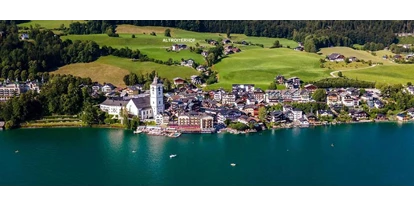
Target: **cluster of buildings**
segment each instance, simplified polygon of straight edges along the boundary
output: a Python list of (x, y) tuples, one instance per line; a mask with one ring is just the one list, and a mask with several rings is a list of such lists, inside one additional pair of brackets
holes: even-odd
[(18, 81), (12, 82), (7, 79), (2, 82), (0, 82), (0, 101), (6, 101), (15, 96), (19, 96), (19, 95), (28, 91), (35, 91), (40, 94), (40, 83), (36, 81), (37, 82), (33, 81), (19, 82)]
[[(254, 84), (233, 84), (230, 92), (222, 89), (206, 91), (196, 87), (195, 83), (179, 78), (174, 79), (174, 84), (179, 85), (174, 92), (163, 93), (163, 83), (156, 76), (148, 91), (143, 91), (136, 93), (129, 93), (123, 97), (109, 97), (99, 106), (102, 110), (108, 112), (115, 119), (122, 119), (122, 113), (127, 113), (130, 119), (137, 115), (143, 122), (153, 121), (157, 126), (171, 128), (181, 132), (204, 133), (211, 133), (225, 127), (230, 122), (239, 122), (249, 126), (264, 127), (266, 122), (287, 126), (305, 127), (324, 124), (328, 120), (332, 120), (340, 115), (345, 107), (348, 116), (354, 121), (358, 122), (371, 119), (369, 113), (371, 109), (380, 109), (384, 107), (386, 102), (382, 97), (381, 92), (377, 89), (339, 88), (326, 89), (325, 105), (324, 109), (309, 109), (305, 111), (294, 107), (304, 103), (317, 103), (311, 96), (318, 88), (313, 84), (302, 85), (300, 78), (294, 77), (286, 79), (279, 74), (274, 80), (279, 84), (284, 84), (287, 89), (279, 90), (264, 90), (256, 88)], [(397, 115), (403, 120), (411, 119), (414, 115), (414, 109), (410, 109), (404, 115)], [(259, 111), (261, 107), (268, 107), (265, 119), (259, 120)], [(387, 120), (386, 115), (378, 113), (377, 120)], [(414, 94), (414, 86), (406, 88), (407, 93)], [(268, 110), (277, 104), (279, 110)], [(127, 88), (126, 90), (134, 90)]]

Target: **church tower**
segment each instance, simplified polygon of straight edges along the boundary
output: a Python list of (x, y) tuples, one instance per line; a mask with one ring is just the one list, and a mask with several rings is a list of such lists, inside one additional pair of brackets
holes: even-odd
[(163, 113), (164, 112), (163, 93), (163, 84), (159, 78), (157, 77), (155, 77), (151, 85), (150, 86), (150, 102), (154, 119), (159, 113)]

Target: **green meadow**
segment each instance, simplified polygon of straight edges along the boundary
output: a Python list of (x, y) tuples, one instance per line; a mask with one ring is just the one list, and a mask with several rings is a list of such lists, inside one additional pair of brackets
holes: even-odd
[[(283, 47), (288, 46), (292, 48), (296, 47), (297, 43), (291, 40), (279, 38), (249, 37), (242, 34), (231, 34), (231, 41), (245, 41), (264, 45), (264, 48), (253, 46), (235, 45), (241, 48), (242, 52), (229, 55), (213, 66), (213, 70), (218, 71), (218, 83), (208, 86), (208, 89), (224, 88), (229, 90), (232, 84), (241, 83), (248, 83), (255, 84), (265, 90), (279, 73), (287, 78), (295, 76), (299, 77), (306, 82), (328, 77), (335, 70), (341, 70), (346, 76), (363, 80), (396, 83), (405, 83), (409, 81), (414, 81), (414, 65), (399, 65), (391, 61), (382, 59), (382, 55), (394, 55), (388, 51), (376, 51), (376, 56), (369, 52), (343, 47), (321, 48), (320, 55), (297, 51), (285, 48), (270, 49), (275, 40), (279, 40)], [(121, 37), (110, 37), (105, 34), (79, 35), (62, 36), (61, 39), (82, 40), (93, 40), (101, 46), (105, 45), (117, 48), (127, 47), (131, 49), (137, 49), (152, 58), (166, 61), (170, 58), (176, 61), (190, 58), (201, 64), (205, 61), (201, 55), (185, 50), (178, 52), (167, 52), (166, 49), (171, 46), (174, 42), (165, 42), (166, 37), (164, 35), (165, 27), (143, 27), (128, 25), (118, 25), (117, 30)], [(171, 79), (178, 77), (186, 78), (199, 73), (191, 68), (179, 66), (170, 66), (148, 62), (133, 62), (128, 59), (109, 56), (103, 57), (92, 63), (84, 64), (75, 64), (63, 67), (54, 73), (69, 73), (84, 76), (89, 76), (94, 80), (103, 80), (122, 85), (121, 77), (130, 72), (139, 73), (145, 73), (155, 70), (163, 77)], [(347, 57), (352, 56), (369, 61), (380, 62), (385, 65), (368, 68), (363, 65), (353, 65), (345, 66), (338, 64), (332, 69), (320, 68), (320, 59), (332, 53), (341, 53)], [(198, 43), (206, 48), (212, 47), (206, 43), (204, 39), (224, 39), (227, 34), (213, 33), (201, 33), (183, 30), (175, 28), (170, 28), (172, 38), (180, 38), (195, 39), (195, 42), (185, 42), (189, 46), (193, 46)], [(54, 26), (50, 23), (44, 24), (51, 28), (63, 23), (59, 22)], [(148, 34), (152, 32), (156, 32), (156, 37)], [(104, 75), (100, 75), (100, 70), (104, 70)], [(136, 38), (131, 38), (133, 33)]]
[(19, 27), (28, 27), (32, 26), (35, 27), (37, 23), (39, 26), (40, 24), (40, 28), (45, 29), (56, 29), (60, 28), (60, 27), (63, 23), (65, 27), (69, 27), (70, 24), (74, 22), (86, 22), (83, 20), (31, 20), (31, 21), (24, 23), (18, 24)]
[(371, 68), (355, 70), (348, 70), (350, 71), (344, 70), (342, 71), (343, 75), (351, 78), (355, 78), (359, 80), (365, 80), (375, 82), (387, 83), (392, 84), (396, 84), (398, 83), (405, 84), (408, 82), (414, 82), (414, 65), (410, 64), (395, 64), (393, 65), (379, 65)]
[(319, 51), (323, 54), (323, 56), (329, 55), (332, 53), (339, 53), (345, 56), (345, 57), (349, 57), (353, 56), (358, 58), (358, 59), (367, 61), (371, 60), (373, 62), (380, 62), (384, 64), (384, 65), (391, 64), (396, 64), (391, 61), (382, 59), (382, 56), (385, 54), (392, 55), (392, 53), (388, 51), (380, 50), (382, 51), (375, 51), (376, 55), (371, 54), (369, 51), (357, 50), (347, 47), (330, 47), (328, 48), (323, 48)]
[(236, 54), (230, 56), (215, 65), (214, 70), (218, 71), (219, 75), (219, 83), (210, 86), (208, 87), (213, 89), (222, 87), (225, 88), (230, 88), (231, 84), (244, 83), (248, 83), (255, 84), (265, 90), (278, 74), (281, 74), (288, 78), (295, 76), (299, 77), (304, 81), (310, 81), (328, 77), (330, 70), (319, 67), (319, 60), (321, 56), (314, 54), (283, 48), (272, 49), (264, 48), (266, 49), (258, 48), (249, 50)]

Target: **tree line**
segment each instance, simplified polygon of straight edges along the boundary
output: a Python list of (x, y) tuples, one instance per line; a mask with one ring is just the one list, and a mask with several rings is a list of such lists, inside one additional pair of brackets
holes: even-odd
[(6, 102), (0, 103), (0, 119), (4, 119), (7, 123), (9, 127), (17, 126), (21, 123), (26, 121), (35, 120), (48, 115), (56, 114), (75, 115), (80, 113), (84, 110), (85, 106), (99, 103), (101, 99), (93, 99), (90, 95), (91, 86), (92, 82), (90, 78), (85, 78), (75, 77), (71, 75), (55, 75), (51, 74), (48, 82), (43, 86), (41, 91), (38, 93), (31, 91), (24, 93), (10, 99)]
[(307, 20), (216, 20), (113, 20), (109, 21), (105, 20), (96, 20), (83, 23), (71, 23), (75, 26), (69, 26), (69, 34), (80, 34), (105, 33), (108, 28), (113, 28), (118, 24), (129, 24), (139, 26), (155, 26), (174, 27), (187, 30), (199, 32), (208, 32), (229, 34), (232, 33), (244, 34), (248, 36), (271, 37), (275, 37), (293, 39), (297, 41), (304, 42), (307, 35), (314, 35), (318, 37), (326, 37), (330, 40), (330, 44), (334, 46), (345, 46), (349, 44), (359, 44), (363, 45), (367, 42), (381, 43), (387, 45), (398, 42), (394, 33), (408, 32), (412, 32), (414, 27), (414, 21), (408, 20), (392, 21), (380, 20), (358, 20), (354, 21), (346, 20), (319, 20), (315, 21)]
[(375, 88), (375, 83), (373, 82), (363, 81), (354, 79), (350, 79), (345, 77), (340, 77), (338, 78), (327, 78), (316, 81), (310, 82), (312, 84), (318, 87), (319, 88), (339, 88), (344, 87), (344, 88), (348, 87), (363, 88)]

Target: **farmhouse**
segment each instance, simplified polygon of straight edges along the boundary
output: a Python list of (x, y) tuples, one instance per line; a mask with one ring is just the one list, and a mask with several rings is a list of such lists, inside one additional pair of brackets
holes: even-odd
[(182, 66), (193, 67), (194, 61), (191, 59), (187, 60), (185, 60), (181, 62), (181, 64)]
[(207, 51), (203, 51), (202, 53), (201, 51), (201, 55), (206, 58), (208, 56), (208, 52)]
[(328, 60), (333, 62), (334, 61), (344, 61), (345, 58), (344, 55), (342, 55), (338, 53), (333, 53), (328, 56)]
[(185, 83), (185, 79), (184, 79), (180, 77), (177, 77), (173, 79), (174, 85), (181, 85)]
[(200, 77), (196, 75), (192, 75), (194, 76), (191, 76), (191, 83), (196, 84), (194, 85), (198, 85), (202, 83), (202, 81)]
[(350, 62), (354, 62), (358, 60), (356, 57), (352, 56), (348, 58), (349, 63)]
[(106, 83), (103, 87), (102, 85), (102, 89), (101, 87), (102, 92), (106, 93), (110, 93), (111, 92), (116, 88), (113, 84), (109, 83)]
[(187, 45), (183, 44), (175, 44), (171, 46), (171, 50), (174, 51), (179, 51), (183, 49), (186, 49), (187, 47)]
[(310, 92), (314, 92), (317, 88), (318, 87), (312, 84), (308, 84), (304, 86), (304, 90), (305, 89)]
[(25, 33), (24, 33), (20, 36), (21, 40), (25, 40), (29, 39), (29, 35)]
[(286, 79), (285, 78), (284, 76), (280, 75), (278, 75), (278, 77), (277, 75), (275, 79), (278, 84), (284, 84)]
[(223, 42), (223, 44), (227, 44), (231, 43), (231, 40), (227, 39), (225, 39), (221, 42)]

